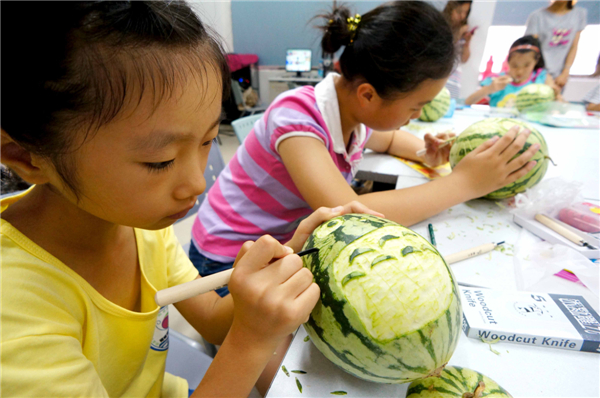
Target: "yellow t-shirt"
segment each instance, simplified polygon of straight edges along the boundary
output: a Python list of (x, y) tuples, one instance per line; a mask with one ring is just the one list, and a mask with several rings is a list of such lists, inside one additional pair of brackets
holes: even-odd
[[(1, 392), (4, 397), (36, 397), (188, 397), (188, 386), (185, 380), (164, 372), (168, 345), (168, 307), (159, 308), (154, 301), (155, 291), (196, 279), (198, 274), (176, 239), (172, 228), (157, 231), (135, 230), (141, 274), (141, 312), (129, 311), (107, 300), (80, 276), (52, 255), (26, 237), (5, 220), (1, 220), (0, 231), (1, 259), (1, 369)], [(0, 205), (2, 211), (27, 193), (3, 199)]]

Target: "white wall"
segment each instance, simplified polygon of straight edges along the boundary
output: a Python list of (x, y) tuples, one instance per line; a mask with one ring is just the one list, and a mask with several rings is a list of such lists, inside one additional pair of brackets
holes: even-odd
[(231, 7), (231, 0), (215, 0), (209, 1), (204, 0), (200, 1), (190, 1), (189, 3), (200, 18), (202, 22), (211, 27), (221, 38), (226, 52), (230, 53), (234, 52)]
[(473, 36), (470, 45), (471, 54), (468, 62), (462, 65), (461, 94), (461, 98), (465, 98), (478, 89), (479, 66), (482, 58), (487, 37), (488, 29), (492, 23), (496, 6), (496, 0), (473, 0), (471, 11), (469, 18), (469, 25), (473, 27), (478, 26), (477, 30)]

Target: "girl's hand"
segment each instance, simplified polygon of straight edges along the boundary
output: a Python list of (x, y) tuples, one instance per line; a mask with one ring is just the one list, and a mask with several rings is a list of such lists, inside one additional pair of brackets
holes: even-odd
[(516, 157), (517, 153), (522, 149), (530, 132), (524, 128), (519, 134), (519, 126), (514, 126), (501, 138), (496, 136), (482, 144), (466, 156), (458, 163), (449, 177), (458, 178), (460, 189), (466, 189), (472, 198), (481, 197), (514, 182), (525, 175), (535, 166), (536, 162), (530, 160), (539, 149), (539, 144), (533, 144), (522, 154)]
[(490, 87), (493, 93), (503, 90), (507, 85), (513, 81), (513, 80), (510, 76), (504, 75), (506, 76), (501, 76), (493, 78)]
[(375, 211), (371, 210), (361, 203), (353, 201), (344, 206), (340, 206), (333, 208), (322, 207), (318, 209), (301, 222), (291, 240), (284, 245), (292, 248), (296, 253), (300, 251), (311, 233), (315, 230), (314, 229), (324, 222), (334, 217), (349, 213), (361, 213), (374, 215), (380, 217), (384, 217), (384, 215)]
[(426, 151), (425, 155), (423, 155), (424, 163), (430, 166), (435, 167), (448, 162), (450, 149), (451, 149), (452, 143), (451, 143), (441, 148), (438, 147), (446, 140), (456, 135), (453, 133), (438, 133), (434, 138), (431, 134), (427, 133), (424, 138)]
[(566, 84), (569, 78), (569, 74), (567, 73), (561, 73), (555, 80), (556, 85), (562, 90), (562, 89)]
[(229, 282), (229, 289), (234, 302), (234, 316), (230, 333), (240, 334), (248, 344), (274, 350), (281, 341), (307, 319), (319, 297), (320, 289), (313, 281), (313, 275), (308, 269), (304, 268), (300, 257), (292, 253), (292, 249), (282, 245), (272, 237), (267, 235), (262, 237), (255, 242), (245, 242), (235, 262), (235, 267)]
[(468, 25), (463, 25), (460, 30), (462, 38), (468, 43), (471, 40), (474, 33), (474, 30), (471, 29), (470, 30)]
[(550, 86), (553, 90), (557, 101), (562, 101), (561, 89), (558, 85), (553, 82)]

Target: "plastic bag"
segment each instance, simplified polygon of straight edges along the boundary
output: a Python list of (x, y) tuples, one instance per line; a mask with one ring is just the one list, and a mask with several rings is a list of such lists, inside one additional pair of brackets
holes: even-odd
[[(529, 288), (548, 276), (553, 275), (565, 268), (575, 274), (578, 278), (596, 297), (600, 297), (600, 267), (575, 250), (563, 245), (552, 245), (547, 242), (541, 241), (534, 235), (526, 230), (522, 230), (516, 245), (514, 260), (516, 284), (518, 290), (530, 290)], [(573, 284), (574, 291), (577, 285)], [(563, 293), (576, 293), (572, 291)]]
[(517, 214), (526, 218), (533, 219), (537, 213), (541, 213), (556, 218), (560, 210), (569, 206), (577, 202), (582, 202), (581, 192), (583, 188), (583, 183), (572, 181), (566, 181), (558, 177), (544, 180), (535, 186), (523, 193), (515, 195), (514, 208), (509, 211), (513, 214)]

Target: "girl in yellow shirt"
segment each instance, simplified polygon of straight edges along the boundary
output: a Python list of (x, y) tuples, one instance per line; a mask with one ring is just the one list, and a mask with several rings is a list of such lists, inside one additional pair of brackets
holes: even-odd
[[(221, 49), (188, 6), (178, 2), (40, 2), (35, 4), (13, 1), (2, 5), (2, 30), (11, 31), (11, 41), (3, 41), (1, 161), (34, 187), (23, 194), (2, 201), (1, 241), (2, 249), (1, 390), (4, 396), (94, 396), (187, 396), (187, 383), (164, 374), (168, 340), (167, 308), (158, 308), (152, 299), (156, 291), (199, 277), (174, 237), (170, 225), (185, 215), (205, 188), (203, 174), (211, 144), (218, 132), (222, 95), (228, 92), (229, 72)], [(231, 295), (220, 299), (214, 291), (176, 304), (177, 309), (209, 341), (222, 346), (193, 396), (247, 396), (278, 347), (308, 316), (318, 298), (320, 291), (296, 254), (311, 231), (323, 221), (345, 212), (369, 211), (357, 203), (333, 209), (321, 208), (306, 219), (286, 246), (267, 236), (245, 244), (239, 253), (229, 286)]]

